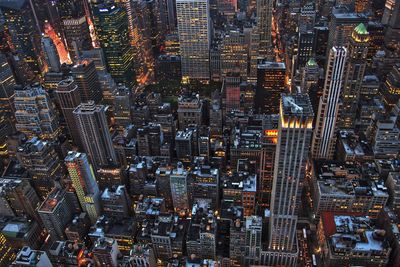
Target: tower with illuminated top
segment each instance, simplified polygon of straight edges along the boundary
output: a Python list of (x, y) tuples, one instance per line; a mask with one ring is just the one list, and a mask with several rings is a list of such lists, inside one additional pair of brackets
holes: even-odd
[(349, 46), (347, 64), (344, 75), (342, 99), (343, 97), (343, 107), (341, 110), (339, 125), (340, 128), (345, 128), (350, 129), (354, 128), (354, 124), (356, 117), (359, 97), (367, 63), (368, 48), (370, 44), (370, 39), (369, 34), (364, 24), (362, 22), (353, 30)]
[(313, 110), (308, 94), (282, 94), (282, 98), (280, 104), (280, 116), (278, 126), (278, 138), (276, 149), (273, 183), (271, 197), (271, 213), (269, 235), (268, 254), (266, 265), (275, 266), (296, 266), (297, 260), (297, 244), (295, 236), (302, 185), (305, 175), (305, 169), (312, 133)]
[(65, 159), (65, 161), (68, 171), (70, 177), (83, 210), (87, 212), (92, 223), (95, 223), (97, 219), (100, 214), (100, 191), (97, 183), (95, 177), (93, 170), (85, 153), (81, 153), (73, 151), (70, 151)]

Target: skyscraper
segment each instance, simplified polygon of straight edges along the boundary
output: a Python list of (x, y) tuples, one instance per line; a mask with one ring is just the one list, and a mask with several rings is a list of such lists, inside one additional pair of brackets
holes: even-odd
[(196, 79), (206, 81), (208, 81), (210, 77), (209, 63), (210, 35), (210, 20), (208, 0), (177, 0), (176, 3), (178, 27), (182, 67), (182, 76), (191, 79)]
[(100, 4), (95, 6), (93, 11), (94, 15), (94, 22), (99, 40), (104, 52), (107, 63), (108, 70), (117, 83), (123, 83), (130, 88), (134, 83), (133, 58), (133, 51), (130, 43), (128, 23), (128, 18), (126, 10), (111, 3), (109, 4)]
[(78, 147), (82, 147), (81, 141), (78, 128), (77, 129), (77, 124), (74, 117), (73, 112), (78, 105), (81, 104), (81, 96), (78, 87), (73, 79), (64, 80), (59, 83), (55, 92), (58, 102), (62, 112), (70, 134), (73, 141)]
[(63, 189), (54, 188), (41, 205), (38, 210), (39, 215), (45, 227), (51, 236), (54, 240), (65, 239), (65, 235), (64, 231), (66, 226), (72, 218), (72, 212), (71, 207), (68, 202), (66, 196), (66, 191)]
[(13, 48), (24, 61), (28, 64), (30, 68), (35, 74), (39, 74), (41, 70), (41, 59), (39, 55), (41, 50), (40, 43), (40, 30), (35, 20), (34, 13), (28, 0), (17, 0), (15, 1), (0, 1), (0, 9), (5, 19), (5, 26), (10, 35)]
[(359, 13), (353, 13), (349, 12), (346, 8), (342, 7), (334, 7), (332, 10), (332, 16), (329, 24), (329, 28), (328, 51), (334, 46), (343, 46), (347, 48), (352, 32), (355, 27), (361, 23), (368, 23), (368, 18), (365, 14)]
[(174, 209), (178, 211), (184, 211), (188, 209), (189, 209), (188, 189), (187, 187), (188, 171), (184, 170), (183, 166), (181, 162), (178, 162), (178, 165), (176, 169), (174, 169), (170, 175), (170, 187), (173, 205)]
[[(260, 45), (259, 52), (262, 57), (272, 56), (272, 41), (271, 37), (272, 27), (272, 22), (273, 0), (257, 0), (257, 25), (259, 30), (260, 38)], [(269, 60), (271, 58), (266, 58)]]
[(65, 39), (70, 57), (73, 62), (76, 62), (79, 58), (81, 51), (88, 50), (92, 48), (92, 42), (86, 17), (82, 16), (75, 18), (76, 17), (63, 19), (63, 27)]
[(49, 36), (42, 36), (41, 42), (42, 44), (42, 49), (44, 53), (45, 59), (45, 60), (47, 64), (48, 71), (53, 72), (59, 72), (60, 70), (60, 59), (55, 46), (52, 40)]
[(13, 124), (15, 123), (13, 108), (14, 108), (13, 104), (14, 92), (13, 88), (16, 83), (10, 66), (5, 55), (0, 53), (0, 155), (7, 154), (6, 136), (12, 133), (13, 128)]
[(320, 99), (317, 118), (316, 119), (315, 130), (312, 143), (311, 154), (314, 159), (332, 159), (334, 152), (334, 147), (336, 143), (336, 130), (337, 126), (336, 123), (339, 110), (339, 99), (341, 92), (343, 75), (346, 61), (347, 49), (343, 47), (333, 47), (330, 51), (327, 66), (325, 80), (322, 97)]
[(93, 170), (85, 153), (70, 151), (65, 159), (65, 162), (74, 187), (80, 203), (84, 211), (87, 212), (92, 223), (95, 223), (100, 215), (100, 191), (97, 183), (95, 177)]
[(255, 107), (257, 112), (262, 113), (271, 114), (275, 114), (279, 113), (279, 104), (281, 93), (285, 92), (285, 88), (286, 68), (285, 63), (279, 62), (272, 62), (264, 61), (257, 65), (257, 83), (255, 101)]
[(82, 102), (94, 101), (94, 103), (99, 104), (103, 98), (102, 91), (100, 86), (99, 81), (94, 62), (90, 60), (82, 60), (72, 67), (71, 72), (72, 77), (73, 77), (78, 88), (81, 96)]
[(102, 105), (95, 105), (93, 101), (80, 104), (73, 112), (83, 145), (85, 151), (88, 155), (96, 171), (99, 167), (108, 166), (116, 162), (116, 156), (110, 134), (106, 116), (105, 113), (105, 107)]
[(38, 84), (31, 85), (33, 86), (19, 87), (21, 86), (15, 87), (15, 97), (14, 101), (16, 122), (16, 129), (24, 133), (29, 137), (38, 136), (45, 139), (48, 138), (53, 138), (59, 134), (59, 128), (58, 119), (51, 103), (48, 95), (44, 89)]
[(341, 110), (340, 119), (338, 125), (341, 128), (347, 128), (351, 129), (354, 127), (362, 83), (364, 77), (367, 61), (369, 42), (369, 34), (364, 24), (361, 23), (353, 30), (348, 51), (348, 57), (344, 74), (342, 98), (343, 102), (343, 107)]
[(296, 232), (297, 218), (303, 181), (305, 176), (305, 167), (312, 134), (313, 110), (309, 98), (307, 94), (295, 94), (289, 95), (283, 94), (280, 105), (280, 118), (278, 128), (278, 139), (275, 159), (274, 174), (271, 198), (271, 213), (269, 235), (269, 244), (268, 246), (270, 253), (267, 265), (276, 266), (280, 265), (289, 266), (296, 266), (297, 261), (297, 246), (295, 236)]
[(56, 184), (60, 183), (64, 175), (61, 163), (54, 146), (51, 142), (41, 140), (36, 137), (34, 137), (19, 147), (17, 151), (17, 157), (23, 167), (27, 169), (32, 178), (33, 185), (38, 194), (44, 199)]

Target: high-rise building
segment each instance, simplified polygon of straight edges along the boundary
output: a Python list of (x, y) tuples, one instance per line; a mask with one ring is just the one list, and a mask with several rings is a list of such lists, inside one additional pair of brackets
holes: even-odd
[(40, 199), (33, 187), (30, 185), (29, 181), (21, 179), (0, 179), (0, 212), (2, 216), (19, 217), (25, 217), (33, 219), (39, 220), (37, 209), (41, 203)]
[(42, 64), (40, 56), (41, 52), (40, 41), (40, 29), (35, 20), (34, 10), (30, 4), (31, 1), (25, 0), (20, 0), (16, 1), (0, 1), (0, 10), (1, 10), (5, 20), (5, 28), (8, 30), (13, 48), (18, 55), (27, 63), (32, 71), (36, 74), (40, 74)]
[(6, 139), (7, 135), (11, 134), (13, 130), (13, 125), (15, 124), (14, 113), (13, 109), (14, 109), (13, 101), (14, 95), (14, 91), (13, 89), (16, 82), (10, 66), (5, 55), (0, 53), (0, 155), (4, 155), (8, 154), (7, 149)]
[(178, 161), (178, 165), (176, 169), (173, 169), (170, 175), (170, 187), (173, 205), (174, 209), (178, 211), (184, 211), (189, 209), (188, 189), (187, 182), (188, 184), (187, 178), (188, 180), (188, 173), (183, 167), (182, 163)]
[(46, 252), (44, 251), (37, 250), (33, 250), (29, 247), (28, 246), (24, 246), (18, 253), (14, 261), (11, 266), (32, 266), (32, 263), (34, 264), (33, 266), (47, 266), (51, 267), (53, 266)]
[(305, 175), (305, 168), (312, 134), (313, 110), (309, 98), (307, 94), (295, 94), (289, 95), (283, 94), (280, 107), (280, 118), (278, 128), (278, 140), (275, 158), (274, 174), (271, 198), (271, 213), (269, 235), (269, 243), (268, 248), (270, 253), (267, 265), (278, 266), (276, 265), (292, 266), (296, 266), (297, 260), (297, 244), (295, 236), (296, 234), (297, 216), (300, 203), (300, 198), (303, 182)]
[(400, 64), (395, 64), (389, 74), (388, 74), (385, 82), (382, 89), (382, 93), (384, 97), (384, 101), (387, 106), (395, 106), (398, 102), (400, 98)]
[(71, 179), (80, 203), (84, 211), (87, 212), (92, 223), (95, 223), (100, 215), (100, 191), (92, 168), (90, 164), (86, 154), (77, 152), (70, 151), (65, 159), (65, 162)]
[(130, 43), (128, 21), (128, 17), (125, 9), (118, 6), (112, 3), (107, 4), (100, 4), (95, 6), (93, 11), (94, 15), (94, 22), (99, 40), (102, 48), (104, 52), (107, 63), (108, 70), (117, 83), (123, 83), (130, 88), (134, 85), (133, 56), (133, 51)]
[(314, 53), (314, 38), (315, 34), (314, 30), (316, 13), (315, 8), (315, 3), (308, 3), (301, 8), (301, 10), (298, 24), (299, 28), (298, 44), (297, 61), (297, 68), (305, 67), (304, 66)]
[(67, 224), (69, 223), (73, 216), (71, 208), (66, 198), (66, 191), (63, 189), (54, 188), (53, 190), (42, 203), (38, 210), (39, 215), (42, 221), (50, 236), (55, 240), (65, 239), (65, 233), (64, 231)]
[(46, 63), (47, 65), (48, 71), (53, 72), (59, 72), (60, 70), (60, 59), (56, 48), (52, 40), (49, 36), (42, 36), (41, 40), (42, 48), (45, 58)]
[(120, 127), (125, 127), (131, 124), (131, 108), (132, 102), (131, 93), (130, 89), (125, 86), (121, 86), (116, 87), (118, 88), (114, 91), (114, 114), (115, 124)]
[(314, 58), (310, 58), (307, 62), (304, 68), (302, 68), (300, 76), (300, 89), (302, 93), (308, 93), (313, 107), (316, 114), (317, 111), (318, 105), (318, 100), (320, 96), (320, 88), (319, 84), (320, 78), (320, 69), (317, 63)]
[(241, 80), (247, 80), (247, 68), (248, 50), (246, 42), (244, 33), (238, 29), (233, 29), (226, 32), (222, 40), (221, 51), (221, 74), (222, 78), (224, 78), (232, 73), (239, 74)]
[(31, 86), (21, 87), (15, 87), (15, 96), (14, 100), (16, 123), (16, 129), (24, 133), (29, 137), (38, 136), (45, 139), (49, 138), (50, 139), (55, 138), (59, 133), (58, 119), (48, 95), (44, 89), (39, 84), (35, 84)]
[(93, 101), (80, 104), (73, 112), (80, 135), (81, 141), (85, 151), (88, 155), (96, 171), (100, 167), (116, 163), (116, 156), (112, 142), (105, 112), (105, 107), (102, 105), (95, 105)]
[(99, 80), (94, 62), (89, 60), (82, 60), (72, 67), (71, 72), (72, 77), (73, 77), (78, 88), (81, 96), (82, 102), (94, 101), (95, 104), (99, 104), (103, 98), (102, 91), (100, 85)]
[(80, 92), (77, 85), (71, 77), (70, 79), (64, 80), (59, 83), (55, 92), (56, 96), (68, 129), (69, 134), (70, 134), (74, 144), (79, 147), (83, 147), (81, 141), (78, 128), (74, 117), (73, 112), (78, 105), (81, 104), (81, 97)]
[(177, 19), (180, 48), (182, 67), (182, 76), (191, 79), (196, 79), (206, 81), (210, 79), (209, 57), (210, 41), (211, 37), (210, 32), (210, 25), (209, 4), (207, 0), (177, 0), (176, 5)]
[(320, 99), (316, 121), (316, 126), (313, 138), (311, 150), (311, 154), (314, 159), (332, 159), (336, 142), (336, 133), (337, 125), (336, 125), (339, 109), (339, 98), (341, 93), (343, 76), (346, 62), (347, 53), (347, 49), (343, 47), (333, 47), (330, 51), (326, 72), (325, 81), (323, 89), (323, 94)]
[(257, 84), (255, 100), (255, 107), (257, 112), (262, 113), (271, 114), (275, 114), (279, 113), (279, 104), (281, 93), (285, 92), (286, 67), (285, 63), (279, 62), (272, 62), (264, 61), (257, 65)]
[(274, 165), (276, 150), (276, 146), (278, 138), (278, 129), (277, 129), (279, 117), (278, 115), (268, 115), (263, 118), (263, 133), (261, 139), (260, 169), (258, 177), (257, 186), (257, 203), (259, 207), (270, 209), (270, 205), (274, 170)]
[(259, 43), (260, 41), (259, 52), (260, 56), (265, 57), (269, 60), (272, 52), (272, 39), (271, 35), (272, 29), (272, 22), (273, 0), (257, 0), (257, 6), (256, 10), (257, 16), (257, 25), (259, 32), (260, 37)]
[(342, 95), (343, 106), (341, 110), (339, 125), (340, 128), (348, 128), (350, 129), (354, 127), (358, 105), (362, 83), (364, 77), (367, 61), (369, 42), (369, 34), (364, 24), (360, 23), (354, 30), (351, 37), (348, 52), (348, 56), (346, 65), (346, 69), (344, 73)]
[(329, 25), (329, 29), (328, 52), (332, 47), (337, 46), (343, 46), (347, 48), (353, 31), (355, 27), (361, 23), (368, 23), (368, 18), (365, 14), (359, 13), (352, 13), (348, 11), (345, 7), (334, 7), (332, 11), (332, 15), (331, 20)]
[(54, 146), (50, 142), (41, 140), (36, 137), (34, 137), (17, 148), (17, 157), (23, 167), (27, 169), (29, 173), (32, 177), (33, 185), (40, 196), (44, 199), (56, 184), (60, 183), (64, 175), (63, 174), (62, 165)]
[(80, 17), (74, 17), (63, 19), (63, 28), (68, 51), (70, 55), (70, 57), (73, 62), (77, 62), (80, 56), (82, 51), (92, 49), (92, 42), (86, 17), (82, 16)]

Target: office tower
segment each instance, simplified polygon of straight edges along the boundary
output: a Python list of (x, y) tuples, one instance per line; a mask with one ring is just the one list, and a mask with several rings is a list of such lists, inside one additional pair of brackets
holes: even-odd
[(60, 72), (60, 59), (58, 53), (54, 44), (52, 40), (49, 36), (42, 36), (41, 40), (42, 48), (45, 58), (46, 64), (47, 62), (47, 67), (49, 72)]
[(35, 84), (31, 86), (21, 87), (22, 86), (15, 87), (15, 96), (14, 100), (16, 124), (16, 129), (24, 133), (29, 137), (36, 136), (46, 139), (51, 139), (56, 137), (59, 133), (60, 129), (58, 123), (58, 119), (48, 95), (44, 89), (39, 84)]
[(6, 137), (12, 133), (15, 122), (14, 116), (13, 105), (14, 92), (13, 88), (16, 83), (10, 66), (7, 61), (7, 57), (3, 54), (0, 53), (0, 155), (4, 155), (8, 154), (7, 149), (6, 141)]
[(263, 128), (263, 134), (261, 138), (260, 168), (257, 184), (257, 205), (263, 209), (270, 209), (270, 205), (272, 188), (273, 180), (276, 146), (278, 138), (278, 125), (279, 115), (268, 115), (263, 118), (262, 124)]
[(259, 32), (260, 37), (259, 42), (260, 42), (259, 51), (260, 56), (268, 59), (273, 56), (272, 51), (272, 41), (271, 37), (272, 27), (272, 22), (273, 0), (257, 0), (257, 25)]
[(307, 62), (305, 66), (302, 70), (300, 76), (301, 83), (300, 85), (300, 89), (302, 93), (308, 93), (315, 113), (317, 112), (318, 106), (318, 100), (320, 96), (320, 88), (319, 84), (320, 76), (320, 69), (317, 63), (314, 58), (310, 58)]
[(387, 25), (391, 19), (392, 18), (395, 5), (396, 1), (394, 0), (386, 0), (384, 10), (382, 17), (382, 24)]
[(17, 153), (17, 157), (22, 166), (27, 169), (32, 178), (33, 185), (40, 196), (44, 199), (56, 184), (60, 183), (64, 175), (63, 174), (62, 165), (54, 146), (47, 141), (40, 140), (36, 137), (34, 137), (18, 147)]
[(315, 32), (314, 34), (315, 18), (316, 14), (315, 7), (315, 3), (308, 3), (301, 8), (301, 10), (298, 24), (299, 28), (298, 44), (297, 61), (297, 69), (304, 67), (306, 63), (314, 53), (313, 47)]
[(387, 26), (385, 34), (384, 42), (386, 47), (390, 49), (395, 51), (399, 51), (400, 47), (399, 48), (400, 38), (400, 2), (396, 0), (392, 11), (392, 15), (389, 20)]
[(134, 83), (133, 58), (133, 51), (130, 43), (128, 21), (126, 10), (113, 4), (100, 4), (95, 6), (93, 11), (95, 28), (107, 62), (107, 66), (108, 70), (117, 83), (123, 83), (130, 89)]
[(63, 189), (54, 188), (53, 190), (42, 203), (38, 210), (39, 215), (42, 221), (44, 226), (47, 230), (52, 239), (56, 240), (65, 239), (65, 235), (64, 231), (67, 224), (69, 223), (73, 216), (71, 208), (66, 198), (66, 191)]
[(337, 127), (336, 122), (339, 110), (339, 98), (341, 93), (343, 76), (347, 54), (347, 49), (343, 47), (333, 47), (330, 51), (327, 66), (325, 80), (322, 97), (320, 99), (316, 121), (316, 126), (313, 138), (311, 150), (311, 154), (313, 159), (332, 159), (334, 154), (336, 142), (336, 129)]
[(82, 208), (86, 212), (87, 212), (92, 223), (95, 223), (97, 219), (100, 215), (100, 193), (93, 170), (85, 153), (70, 151), (65, 159), (65, 163), (67, 167), (72, 183), (77, 195)]
[(95, 261), (96, 266), (106, 266), (117, 267), (118, 263), (118, 259), (120, 252), (118, 248), (118, 246), (117, 241), (112, 238), (104, 237), (100, 238), (94, 242), (94, 246), (92, 251), (93, 253), (94, 263)]
[(61, 19), (78, 17), (80, 16), (84, 16), (85, 14), (85, 8), (84, 1), (82, 0), (65, 0), (61, 1), (58, 1), (56, 4), (59, 16)]
[(92, 42), (86, 17), (82, 16), (80, 17), (76, 17), (66, 18), (62, 21), (65, 39), (67, 47), (70, 57), (73, 62), (77, 62), (80, 56), (82, 51), (86, 50), (90, 50), (92, 47)]
[(116, 155), (113, 146), (105, 113), (105, 107), (102, 105), (95, 105), (93, 101), (80, 104), (73, 112), (83, 145), (85, 151), (88, 155), (93, 166), (96, 171), (103, 166), (108, 166), (114, 164), (116, 161)]
[(367, 31), (369, 32), (370, 44), (368, 48), (368, 60), (371, 61), (373, 57), (377, 54), (378, 51), (383, 49), (384, 43), (385, 28), (383, 24), (379, 22), (373, 21), (369, 21), (367, 25)]
[(184, 78), (195, 79), (204, 81), (208, 81), (210, 77), (209, 61), (210, 38), (210, 24), (209, 5), (207, 0), (176, 0), (177, 20), (182, 67), (182, 75)]
[(172, 199), (173, 206), (174, 210), (179, 211), (184, 211), (189, 209), (188, 190), (187, 185), (188, 173), (183, 167), (182, 163), (178, 162), (177, 168), (173, 169), (170, 175), (170, 187)]
[(348, 56), (345, 71), (343, 77), (343, 86), (342, 97), (343, 105), (341, 109), (340, 118), (338, 125), (341, 128), (354, 128), (362, 83), (367, 63), (367, 59), (369, 43), (369, 34), (364, 24), (361, 23), (353, 30), (348, 50)]
[(353, 13), (349, 12), (346, 8), (340, 7), (334, 7), (332, 11), (332, 15), (329, 27), (328, 51), (335, 46), (339, 47), (341, 46), (348, 47), (351, 35), (355, 27), (361, 23), (368, 24), (368, 18), (365, 14), (359, 13)]
[(386, 80), (381, 90), (383, 95), (385, 104), (389, 106), (395, 106), (398, 101), (399, 101), (400, 97), (400, 64), (395, 64), (390, 72), (387, 76)]
[(269, 243), (268, 247), (271, 252), (267, 265), (277, 266), (275, 265), (295, 266), (297, 261), (297, 244), (295, 236), (296, 235), (297, 215), (300, 203), (300, 198), (303, 182), (305, 175), (305, 167), (308, 155), (312, 134), (313, 110), (309, 98), (307, 94), (296, 94), (289, 95), (283, 94), (280, 107), (280, 118), (278, 128), (278, 140), (275, 158), (273, 185), (272, 189), (270, 226), (269, 233)]
[(0, 210), (1, 216), (20, 217), (25, 217), (33, 219), (40, 221), (37, 211), (37, 209), (41, 203), (38, 195), (34, 189), (31, 185), (28, 180), (18, 179), (0, 179)]
[(221, 49), (221, 73), (222, 79), (234, 73), (240, 75), (241, 80), (246, 80), (248, 75), (247, 70), (247, 66), (248, 50), (246, 42), (244, 33), (238, 29), (233, 29), (226, 32), (222, 40)]
[(325, 26), (318, 26), (314, 27), (314, 46), (313, 50), (315, 54), (316, 62), (317, 60), (318, 65), (323, 66), (325, 66), (327, 50), (329, 38), (329, 28)]
[(130, 89), (125, 86), (120, 85), (117, 88), (114, 92), (114, 116), (115, 124), (120, 127), (122, 128), (127, 126), (132, 123), (131, 122), (131, 108), (132, 102), (131, 93)]
[(70, 79), (64, 80), (59, 83), (55, 92), (56, 96), (64, 118), (67, 125), (68, 131), (71, 137), (74, 144), (79, 147), (83, 147), (81, 141), (78, 128), (74, 117), (73, 112), (78, 105), (81, 104), (81, 97), (80, 92), (77, 85), (71, 77)]
[(0, 1), (0, 10), (1, 10), (5, 20), (5, 28), (7, 29), (10, 36), (13, 49), (29, 66), (29, 67), (35, 74), (39, 74), (41, 71), (42, 64), (40, 56), (41, 52), (40, 41), (40, 30), (35, 22), (34, 13), (28, 0), (21, 0), (17, 1)]
[(262, 113), (271, 114), (275, 114), (279, 113), (279, 104), (281, 93), (285, 92), (285, 88), (286, 70), (285, 63), (264, 61), (259, 63), (257, 67), (257, 84), (255, 100), (255, 107), (257, 112)]
[(117, 187), (106, 188), (102, 194), (101, 199), (103, 206), (103, 214), (109, 217), (122, 218), (131, 216), (131, 202), (130, 197), (124, 185), (121, 185)]
[(99, 104), (102, 101), (103, 97), (102, 91), (100, 86), (99, 79), (97, 74), (95, 65), (93, 61), (86, 60), (82, 60), (72, 67), (71, 74), (79, 90), (81, 96), (82, 102), (94, 101), (95, 104)]

